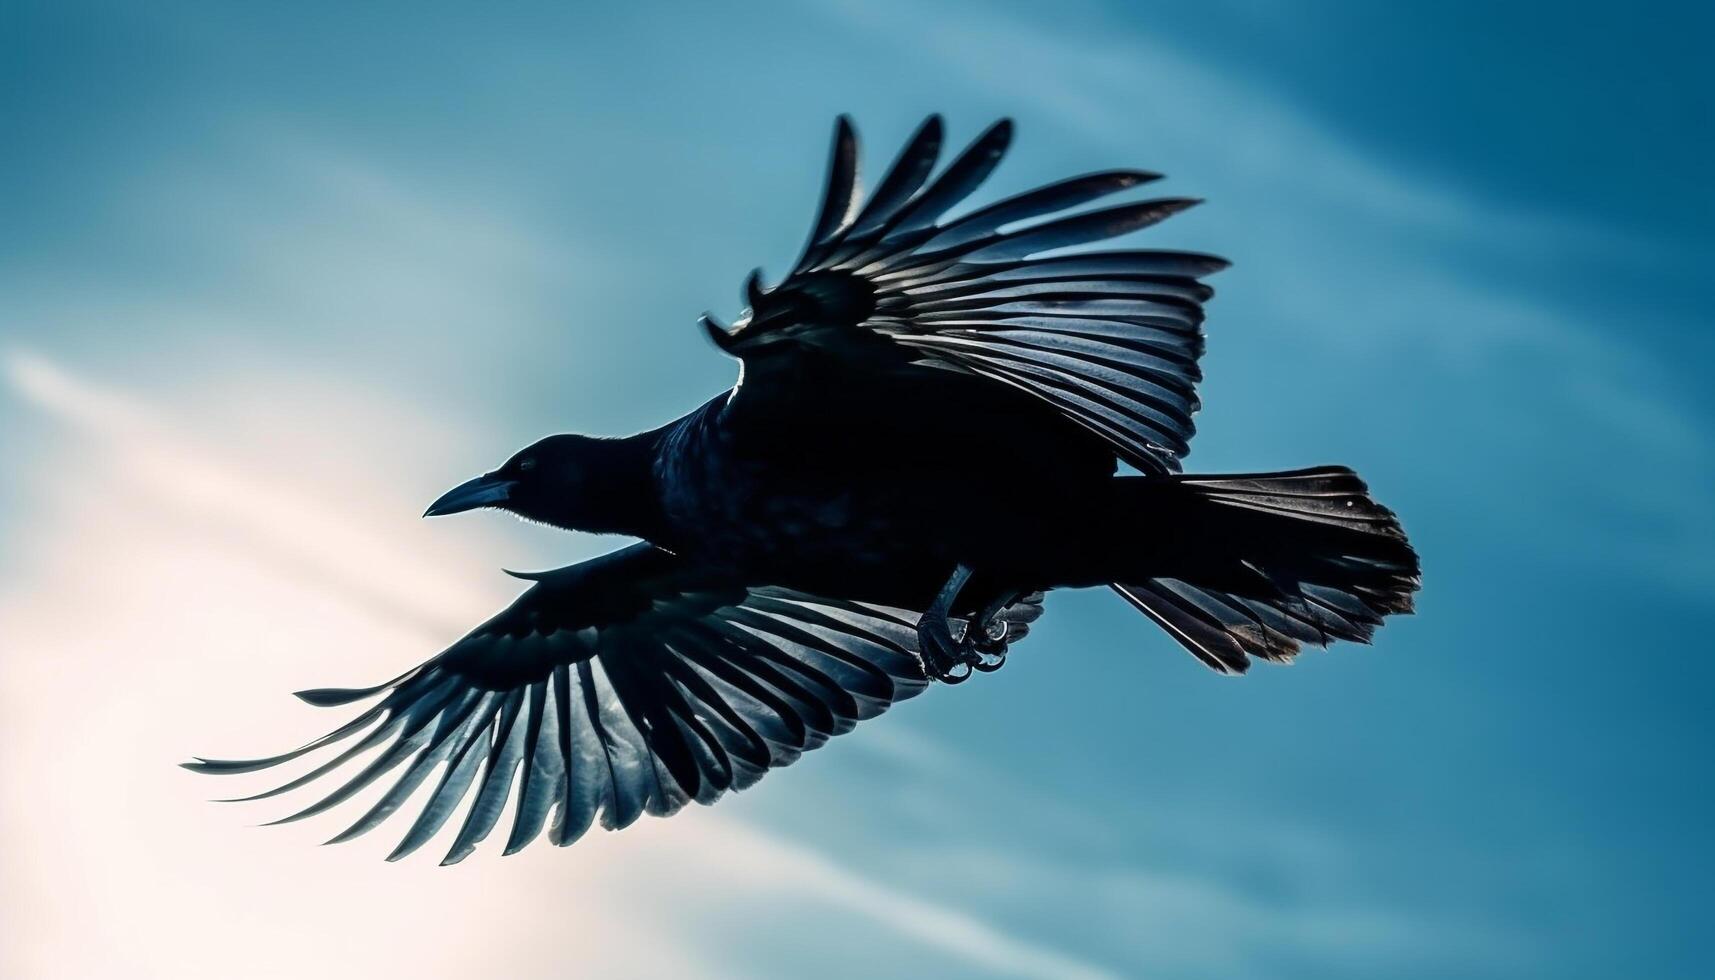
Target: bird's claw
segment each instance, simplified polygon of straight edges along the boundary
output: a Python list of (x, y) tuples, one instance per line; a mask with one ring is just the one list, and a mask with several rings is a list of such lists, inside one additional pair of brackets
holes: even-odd
[(991, 672), (1000, 668), (1006, 659), (1007, 624), (991, 621), (985, 625), (971, 624), (965, 626), (960, 636), (954, 637), (951, 623), (940, 617), (925, 617), (918, 627), (919, 641), (925, 674), (932, 679), (949, 684), (957, 684), (969, 679), (975, 671)]
[(967, 629), (967, 636), (974, 632), (975, 636), (970, 645), (977, 655), (977, 660), (970, 665), (977, 671), (993, 672), (1005, 664), (1009, 637), (1009, 625), (1005, 621), (990, 619), (985, 623), (981, 621), (973, 622)]

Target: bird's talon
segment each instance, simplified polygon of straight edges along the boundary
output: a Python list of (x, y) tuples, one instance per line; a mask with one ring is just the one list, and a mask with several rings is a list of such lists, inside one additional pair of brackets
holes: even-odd
[(948, 670), (937, 675), (936, 679), (944, 684), (954, 685), (962, 683), (970, 678), (973, 674), (974, 665), (967, 662), (959, 662)]
[[(1009, 626), (1007, 622), (1000, 620), (990, 620), (983, 628), (975, 630), (976, 635), (971, 645), (977, 650), (986, 655), (1004, 655), (1007, 645)], [(967, 637), (974, 630), (967, 628)]]
[(956, 684), (968, 679), (984, 658), (962, 636), (956, 638), (952, 631), (952, 624), (943, 619), (929, 619), (919, 625), (919, 647), (924, 673), (929, 678), (950, 684)]
[(992, 672), (1004, 665), (1009, 635), (1008, 623), (990, 620), (984, 627), (973, 622), (960, 625), (960, 635), (954, 636), (954, 624), (943, 621), (923, 623), (919, 629), (919, 644), (924, 673), (931, 679), (950, 684), (962, 683), (976, 672)]

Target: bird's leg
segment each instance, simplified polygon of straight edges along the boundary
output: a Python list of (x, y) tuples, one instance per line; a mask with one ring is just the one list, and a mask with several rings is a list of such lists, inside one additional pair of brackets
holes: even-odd
[[(954, 638), (949, 617), (954, 601), (973, 573), (969, 567), (959, 563), (929, 608), (922, 613), (918, 625), (918, 639), (925, 672), (929, 677), (948, 683), (957, 683), (969, 678), (974, 657), (961, 640)], [(966, 639), (971, 635), (967, 626)]]

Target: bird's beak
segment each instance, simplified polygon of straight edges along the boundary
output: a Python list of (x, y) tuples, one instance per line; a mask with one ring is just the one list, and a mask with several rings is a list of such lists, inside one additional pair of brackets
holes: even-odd
[(433, 502), (425, 512), (424, 517), (447, 515), (502, 503), (508, 500), (510, 492), (517, 482), (488, 474), (468, 481), (452, 489)]

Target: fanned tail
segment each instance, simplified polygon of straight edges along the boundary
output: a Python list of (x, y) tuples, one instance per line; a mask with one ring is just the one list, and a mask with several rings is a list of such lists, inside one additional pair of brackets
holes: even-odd
[(1205, 664), (1222, 673), (1243, 673), (1252, 657), (1279, 662), (1290, 661), (1305, 643), (1325, 647), (1336, 639), (1367, 643), (1387, 615), (1410, 613), (1421, 581), (1418, 559), (1393, 512), (1372, 499), (1362, 479), (1342, 466), (1275, 473), (1172, 477), (1164, 479), (1120, 478), (1122, 504), (1146, 514), (1149, 540), (1139, 543), (1143, 576), (1123, 578), (1111, 586)]

